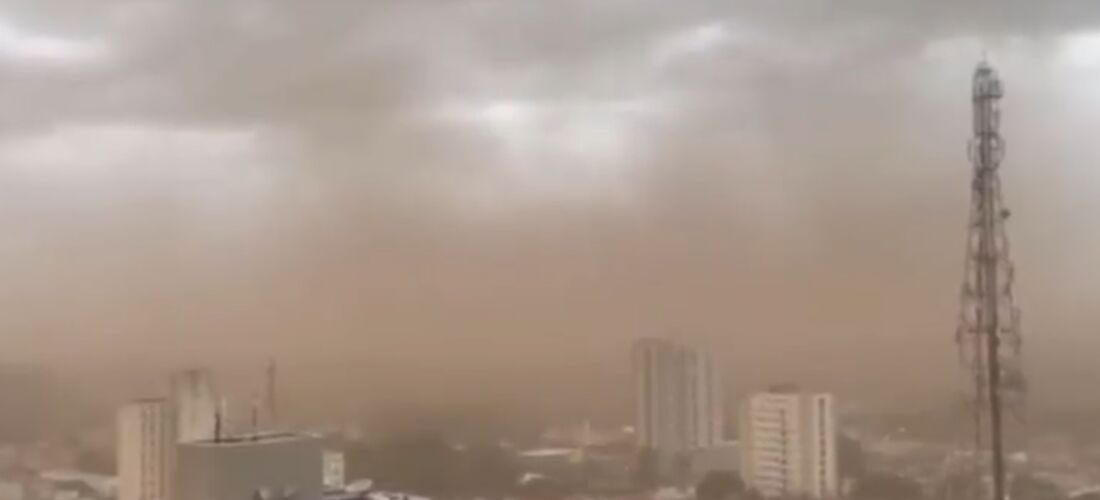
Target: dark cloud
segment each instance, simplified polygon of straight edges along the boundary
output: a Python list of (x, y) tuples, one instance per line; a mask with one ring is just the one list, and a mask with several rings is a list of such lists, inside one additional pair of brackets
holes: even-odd
[[(1089, 0), (1052, 2), (772, 1), (721, 2), (607, 1), (520, 2), (512, 1), (102, 1), (91, 5), (8, 0), (0, 10), (0, 140), (0, 265), (5, 269), (0, 320), (15, 357), (94, 364), (139, 355), (151, 366), (202, 361), (224, 364), (275, 353), (289, 359), (302, 390), (331, 404), (362, 388), (366, 404), (559, 401), (551, 410), (571, 415), (623, 411), (626, 342), (636, 336), (670, 333), (712, 346), (741, 390), (776, 379), (815, 380), (852, 398), (886, 401), (904, 388), (920, 406), (954, 391), (952, 336), (967, 202), (968, 77), (973, 63), (987, 49), (1009, 80), (1005, 127), (1011, 146), (1006, 178), (1008, 202), (1021, 212), (1011, 229), (1021, 267), (1020, 293), (1028, 324), (1029, 356), (1040, 387), (1061, 387), (1087, 359), (1051, 362), (1086, 345), (1093, 314), (1067, 305), (1100, 295), (1089, 280), (1072, 278), (1097, 247), (1085, 217), (1097, 208), (1087, 175), (1088, 137), (1052, 133), (1067, 122), (1088, 131), (1100, 102), (1085, 91), (1098, 77), (1095, 68), (1072, 68), (1060, 62), (1067, 37), (1096, 29), (1100, 16)], [(106, 47), (75, 55), (63, 49)]]

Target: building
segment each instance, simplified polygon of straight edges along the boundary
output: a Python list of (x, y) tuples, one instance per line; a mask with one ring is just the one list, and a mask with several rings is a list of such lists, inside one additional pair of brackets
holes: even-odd
[(165, 399), (144, 399), (129, 403), (119, 410), (117, 418), (117, 467), (119, 479), (118, 500), (168, 500), (171, 490), (172, 468), (175, 441), (172, 426), (173, 421), (170, 406)]
[(636, 342), (633, 349), (633, 371), (634, 375), (636, 432), (639, 446), (652, 449), (663, 457), (680, 456), (695, 449), (715, 446), (723, 442), (724, 410), (722, 383), (717, 369), (707, 356), (697, 350), (662, 339), (643, 339)]
[(689, 479), (691, 484), (698, 484), (708, 473), (717, 472), (736, 472), (740, 470), (740, 447), (738, 441), (729, 441), (716, 446), (696, 449), (690, 453), (690, 475)]
[(322, 441), (319, 437), (288, 433), (272, 433), (192, 442), (179, 444), (177, 450), (177, 465), (173, 500), (219, 500), (232, 499), (255, 500), (318, 500), (323, 496), (323, 472)]
[(327, 449), (323, 451), (322, 459), (323, 473), (323, 484), (326, 491), (332, 491), (343, 490), (346, 485), (346, 474), (345, 457), (344, 453), (339, 451)]
[(834, 396), (825, 393), (811, 394), (798, 392), (795, 387), (780, 387), (750, 397), (743, 404), (741, 414), (741, 471), (745, 484), (768, 497), (806, 496), (812, 498), (837, 497), (839, 490), (836, 413)]
[(205, 370), (188, 370), (174, 374), (171, 380), (171, 396), (177, 421), (176, 426), (178, 442), (191, 442), (214, 439), (218, 407), (217, 399), (210, 373)]

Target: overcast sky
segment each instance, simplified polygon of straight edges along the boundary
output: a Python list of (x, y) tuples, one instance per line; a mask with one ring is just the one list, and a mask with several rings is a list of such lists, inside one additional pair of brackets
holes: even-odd
[(718, 2), (649, 0), (388, 0), (372, 1), (230, 0), (0, 0), (0, 337), (4, 359), (111, 365), (139, 356), (143, 364), (224, 363), (277, 357), (302, 366), (297, 383), (361, 389), (365, 399), (442, 400), (479, 398), (599, 412), (623, 406), (630, 340), (639, 336), (668, 335), (709, 347), (739, 391), (778, 380), (795, 380), (871, 403), (904, 394), (925, 403), (961, 388), (953, 342), (969, 195), (969, 79), (985, 52), (1005, 79), (1004, 126), (1008, 154), (1003, 171), (1029, 375), (1040, 398), (1085, 388), (1097, 375), (1100, 288), (1100, 177), (1095, 130), (1100, 130), (1100, 8), (1093, 1), (771, 0)]

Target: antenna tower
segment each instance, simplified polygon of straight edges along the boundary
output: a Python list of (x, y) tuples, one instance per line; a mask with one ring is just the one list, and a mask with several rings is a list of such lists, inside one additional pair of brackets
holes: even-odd
[(276, 386), (277, 380), (277, 371), (275, 359), (270, 359), (266, 369), (266, 402), (269, 424), (272, 428), (276, 427), (278, 422), (277, 417), (277, 390)]
[(999, 133), (1000, 112), (999, 103), (1004, 94), (1002, 84), (995, 70), (984, 61), (978, 65), (973, 78), (973, 136), (969, 144), (969, 156), (973, 166), (972, 199), (968, 229), (964, 279), (961, 295), (961, 312), (956, 338), (963, 361), (970, 372), (974, 384), (975, 468), (979, 480), (974, 491), (980, 492), (985, 470), (983, 457), (988, 453), (992, 500), (1006, 500), (1006, 481), (1004, 417), (1006, 411), (1021, 410), (1025, 387), (1020, 360), (1019, 311), (1015, 305), (1012, 293), (1014, 274), (1005, 227), (1009, 214), (1003, 203), (998, 169), (1004, 154), (1004, 143)]

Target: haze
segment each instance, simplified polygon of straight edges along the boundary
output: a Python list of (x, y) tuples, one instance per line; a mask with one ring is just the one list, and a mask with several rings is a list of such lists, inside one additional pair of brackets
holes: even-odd
[(492, 407), (502, 412), (573, 417), (626, 415), (629, 341), (640, 336), (666, 335), (711, 347), (739, 392), (782, 379), (829, 386), (850, 401), (915, 407), (942, 404), (964, 387), (953, 346), (968, 200), (969, 77), (984, 53), (996, 63), (1007, 85), (1004, 125), (1009, 155), (1003, 172), (1026, 344), (1027, 370), (1041, 405), (1093, 404), (1096, 349), (1100, 196), (1094, 134), (1100, 126), (1100, 14), (1093, 1), (624, 1), (120, 1), (0, 1), (0, 326), (4, 361), (49, 363), (63, 373), (118, 374), (200, 364), (256, 375), (269, 355), (279, 358), (290, 397), (313, 402), (316, 414), (396, 407)]

